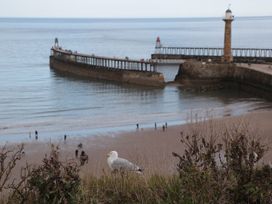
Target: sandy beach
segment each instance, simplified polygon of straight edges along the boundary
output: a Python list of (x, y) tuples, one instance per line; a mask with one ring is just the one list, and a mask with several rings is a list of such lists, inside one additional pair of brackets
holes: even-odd
[[(60, 146), (61, 159), (66, 160), (75, 159), (75, 151), (79, 143), (82, 143), (83, 147), (79, 152), (83, 150), (89, 155), (89, 162), (85, 165), (81, 167), (80, 173), (83, 177), (90, 175), (99, 176), (110, 171), (106, 162), (107, 153), (113, 150), (118, 151), (120, 157), (126, 158), (142, 167), (145, 171), (145, 175), (158, 174), (171, 174), (175, 172), (176, 159), (172, 156), (172, 152), (183, 153), (184, 147), (180, 141), (180, 133), (189, 134), (196, 132), (206, 137), (213, 135), (216, 136), (226, 130), (236, 127), (242, 131), (248, 131), (248, 135), (260, 138), (263, 144), (270, 148), (264, 158), (259, 162), (272, 162), (272, 153), (271, 149), (272, 145), (272, 111), (261, 111), (247, 114), (242, 116), (234, 117), (227, 117), (219, 119), (213, 119), (202, 121), (196, 121), (194, 119), (192, 124), (173, 126), (169, 126), (164, 132), (161, 126), (157, 126), (157, 129), (136, 129), (132, 132), (119, 133), (114, 136), (102, 136), (79, 138), (72, 138), (68, 137), (66, 141), (62, 141), (53, 144)], [(26, 163), (34, 165), (40, 164), (44, 156), (49, 154), (51, 145), (52, 144), (38, 141), (34, 141), (25, 144), (25, 157), (20, 161), (14, 176), (18, 175), (21, 167)], [(218, 138), (219, 142), (222, 138)]]

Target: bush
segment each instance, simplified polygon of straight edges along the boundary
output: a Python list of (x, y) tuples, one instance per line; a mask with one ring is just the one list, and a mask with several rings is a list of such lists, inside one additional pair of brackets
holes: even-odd
[(183, 193), (186, 200), (191, 203), (218, 203), (218, 201), (223, 200), (224, 194), (225, 189), (223, 185), (225, 181), (223, 176), (222, 178), (222, 173), (217, 164), (219, 161), (221, 164), (220, 158), (216, 158), (216, 155), (219, 155), (222, 150), (222, 144), (216, 144), (215, 139), (210, 137), (207, 142), (207, 139), (195, 133), (191, 135), (184, 135), (181, 132), (181, 141), (186, 147), (184, 154), (181, 156), (176, 153), (172, 154), (179, 159), (179, 163), (177, 164), (177, 168), (181, 182), (182, 193)]
[(182, 135), (181, 142), (186, 146), (186, 150), (182, 156), (176, 153), (172, 154), (179, 159), (177, 166), (181, 183), (182, 192), (187, 199), (194, 203), (271, 203), (272, 199), (272, 169), (267, 165), (258, 166), (257, 163), (263, 156), (266, 150), (265, 146), (261, 144), (259, 139), (251, 138), (245, 133), (236, 130), (230, 133), (226, 130), (223, 144), (217, 143), (215, 139), (211, 137), (208, 140), (200, 135), (195, 133), (191, 135)]
[(29, 170), (27, 176), (16, 186), (14, 186), (14, 192), (9, 201), (13, 203), (15, 199), (21, 203), (35, 203), (43, 204), (51, 203), (49, 204), (60, 203), (78, 203), (80, 196), (80, 178), (78, 173), (79, 171), (78, 165), (74, 162), (70, 162), (66, 163), (60, 161), (59, 156), (59, 150), (53, 146), (52, 147), (51, 153), (49, 158), (45, 157), (43, 160), (43, 164), (31, 170)]
[(17, 146), (17, 148), (9, 148), (5, 146), (1, 147), (0, 152), (0, 193), (5, 189), (7, 189), (9, 185), (9, 180), (12, 173), (17, 163), (24, 155), (24, 144)]

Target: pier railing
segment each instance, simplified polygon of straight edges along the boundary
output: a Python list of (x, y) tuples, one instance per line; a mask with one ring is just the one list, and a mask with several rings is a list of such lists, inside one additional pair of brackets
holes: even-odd
[(93, 55), (88, 55), (75, 52), (58, 48), (53, 47), (51, 50), (51, 56), (52, 56), (57, 59), (78, 63), (90, 65), (93, 67), (98, 68), (103, 68), (121, 70), (145, 71), (148, 72), (155, 72), (157, 71), (155, 62), (143, 60), (131, 60), (127, 58), (123, 59), (117, 58), (102, 57)]
[[(223, 48), (204, 48), (198, 47), (194, 48), (188, 47), (160, 47), (155, 49), (155, 54), (164, 55), (174, 55), (195, 56), (201, 56), (220, 57), (224, 55), (224, 51)], [(248, 48), (233, 48), (232, 51), (233, 57), (254, 58), (272, 58), (272, 49), (268, 49)]]

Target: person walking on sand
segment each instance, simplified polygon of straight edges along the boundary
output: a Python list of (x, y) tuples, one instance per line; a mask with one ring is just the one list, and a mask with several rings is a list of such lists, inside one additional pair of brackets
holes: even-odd
[(136, 127), (137, 131), (139, 128), (139, 124), (137, 122)]
[(66, 141), (67, 137), (66, 133), (64, 136), (64, 141)]
[(157, 123), (155, 121), (155, 131), (157, 128)]
[(168, 125), (166, 121), (165, 123), (165, 128), (166, 130)]
[(83, 144), (81, 143), (79, 143), (78, 146), (79, 149), (82, 149), (83, 148)]
[(78, 158), (78, 149), (76, 149), (75, 152), (75, 157)]
[(86, 163), (88, 163), (88, 155), (83, 151), (82, 150), (80, 157), (80, 165), (82, 166)]
[(38, 132), (39, 131), (35, 130), (35, 139), (38, 140)]
[(163, 125), (162, 127), (163, 133), (165, 130), (165, 125)]

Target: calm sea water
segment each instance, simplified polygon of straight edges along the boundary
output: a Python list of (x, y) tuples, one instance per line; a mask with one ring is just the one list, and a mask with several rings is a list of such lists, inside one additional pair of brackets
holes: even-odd
[[(37, 129), (41, 139), (58, 138), (66, 134), (77, 137), (98, 134), (103, 134), (123, 130), (135, 129), (135, 124), (139, 123), (145, 127), (151, 127), (156, 121), (159, 125), (167, 121), (169, 125), (185, 122), (190, 113), (206, 114), (208, 112), (217, 116), (226, 114), (238, 115), (258, 109), (272, 108), (272, 103), (261, 98), (235, 90), (224, 90), (199, 93), (182, 91), (179, 87), (170, 85), (163, 89), (153, 89), (99, 81), (88, 81), (60, 76), (50, 69), (48, 63), (50, 51), (54, 38), (58, 37), (62, 47), (86, 53), (94, 53), (98, 55), (137, 58), (149, 58), (154, 49), (156, 37), (160, 36), (163, 44), (171, 46), (191, 46), (222, 47), (224, 23), (220, 18), (189, 19), (0, 19), (0, 142), (28, 140), (28, 134)], [(233, 47), (241, 47), (272, 48), (272, 27), (266, 26), (272, 24), (272, 17), (260, 17), (256, 18), (237, 18), (233, 23)]]

